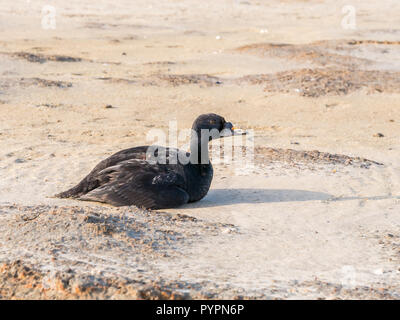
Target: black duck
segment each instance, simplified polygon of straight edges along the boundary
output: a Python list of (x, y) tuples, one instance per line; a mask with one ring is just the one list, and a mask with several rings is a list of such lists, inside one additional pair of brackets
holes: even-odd
[(213, 176), (213, 169), (208, 156), (208, 144), (211, 140), (236, 134), (231, 123), (225, 121), (224, 117), (214, 114), (200, 115), (193, 123), (190, 147), (190, 153), (173, 148), (167, 148), (160, 146), (140, 146), (120, 151), (102, 161), (76, 186), (55, 196), (62, 198), (75, 198), (81, 200), (94, 201), (106, 203), (116, 206), (124, 206), (133, 205), (150, 209), (172, 208), (202, 199), (208, 193)]

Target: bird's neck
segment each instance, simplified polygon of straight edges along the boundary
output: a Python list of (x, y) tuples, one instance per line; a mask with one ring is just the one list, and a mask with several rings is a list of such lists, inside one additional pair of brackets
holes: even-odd
[(204, 138), (202, 138), (200, 133), (198, 130), (194, 130), (191, 137), (190, 148), (190, 163), (194, 164), (205, 165), (209, 164), (210, 162), (209, 157), (208, 142), (208, 137)]

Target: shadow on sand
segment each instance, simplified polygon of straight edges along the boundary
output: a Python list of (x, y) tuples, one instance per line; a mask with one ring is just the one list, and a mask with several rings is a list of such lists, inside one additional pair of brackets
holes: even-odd
[(193, 208), (202, 208), (222, 206), (236, 204), (247, 203), (251, 204), (264, 203), (289, 202), (313, 201), (317, 200), (331, 202), (356, 200), (363, 201), (395, 199), (400, 201), (400, 196), (391, 195), (371, 196), (344, 196), (336, 197), (327, 193), (302, 190), (288, 189), (267, 189), (245, 188), (240, 188), (236, 189), (211, 189), (205, 198), (200, 201), (184, 205), (183, 207), (188, 209)]
[(325, 193), (301, 190), (283, 189), (261, 189), (250, 188), (246, 189), (211, 189), (205, 198), (198, 202), (190, 203), (184, 206), (186, 208), (196, 208), (211, 207), (245, 203), (257, 204), (258, 203), (288, 202), (299, 201), (322, 200), (327, 200), (332, 198), (332, 195)]

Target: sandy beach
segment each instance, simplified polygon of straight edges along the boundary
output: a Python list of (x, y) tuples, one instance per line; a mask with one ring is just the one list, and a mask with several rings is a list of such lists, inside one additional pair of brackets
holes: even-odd
[[(400, 2), (395, 0), (373, 1), (352, 1), (350, 10), (346, 1), (288, 0), (284, 1), (224, 0), (217, 1), (167, 0), (69, 1), (3, 0), (0, 7), (0, 299), (363, 299), (400, 299), (400, 289)], [(168, 130), (170, 121), (176, 121), (179, 130), (190, 128), (197, 115), (211, 112), (220, 114), (239, 128), (254, 131), (254, 167), (240, 172), (234, 164), (215, 163), (211, 189), (203, 200), (174, 209), (153, 211), (66, 199), (56, 199), (54, 195), (75, 185), (100, 161), (122, 149), (149, 144), (147, 136), (152, 129)], [(178, 146), (187, 149), (186, 140)]]

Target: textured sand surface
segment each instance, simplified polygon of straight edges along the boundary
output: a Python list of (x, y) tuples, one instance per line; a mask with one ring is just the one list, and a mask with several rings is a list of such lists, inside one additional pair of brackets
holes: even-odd
[[(84, 299), (89, 298), (173, 298), (367, 298), (400, 299), (400, 293), (400, 26), (398, 1), (352, 1), (356, 13), (356, 30), (341, 28), (343, 1), (127, 1), (51, 1), (57, 12), (55, 30), (44, 30), (41, 25), (43, 1), (5, 1), (0, 5), (0, 298)], [(152, 128), (168, 129), (169, 121), (177, 120), (179, 129), (190, 128), (194, 117), (205, 112), (219, 113), (238, 127), (255, 131), (255, 167), (246, 171), (235, 170), (236, 164), (214, 164), (215, 174), (211, 190), (204, 200), (178, 209), (150, 212), (131, 207), (117, 208), (94, 203), (55, 199), (53, 195), (74, 185), (102, 159), (124, 148), (150, 143), (145, 137)]]

